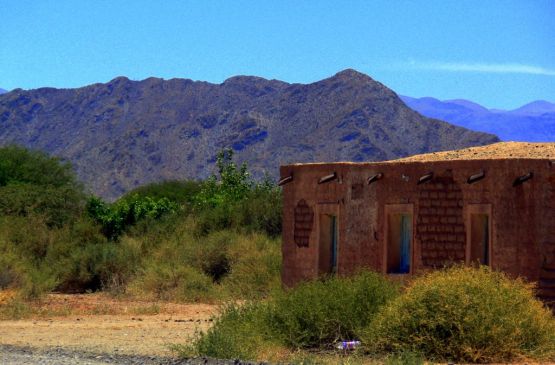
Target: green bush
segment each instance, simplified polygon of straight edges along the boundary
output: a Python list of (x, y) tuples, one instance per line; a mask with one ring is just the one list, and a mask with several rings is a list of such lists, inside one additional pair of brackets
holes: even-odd
[(47, 225), (59, 227), (78, 218), (82, 211), (84, 199), (82, 187), (77, 181), (70, 165), (62, 162), (58, 159), (50, 157), (41, 152), (28, 150), (21, 147), (11, 146), (0, 148), (0, 215), (22, 216), (37, 215), (43, 216)]
[(181, 181), (175, 180), (173, 181), (165, 181), (157, 183), (153, 183), (139, 187), (126, 194), (121, 198), (125, 200), (130, 199), (136, 196), (140, 198), (146, 198), (148, 197), (155, 200), (165, 198), (175, 203), (182, 205), (188, 205), (193, 203), (197, 194), (200, 192), (203, 182), (188, 180)]
[(161, 198), (156, 200), (148, 196), (144, 197), (137, 195), (133, 195), (117, 201), (115, 204), (109, 205), (105, 203), (100, 199), (95, 197), (90, 198), (87, 204), (86, 209), (89, 216), (102, 226), (102, 230), (106, 237), (110, 239), (115, 240), (130, 226), (145, 218), (156, 219), (167, 213), (174, 213), (178, 207), (176, 203), (172, 202), (167, 198)]
[[(146, 268), (138, 271), (132, 282), (132, 294), (142, 295), (149, 292), (156, 293), (156, 298), (171, 300), (202, 300), (213, 301), (216, 297), (229, 298), (259, 298), (267, 295), (273, 289), (280, 286), (279, 278), (281, 257), (279, 240), (269, 238), (262, 234), (241, 234), (230, 230), (215, 232), (199, 237), (191, 233), (194, 229), (194, 221), (184, 220), (174, 226), (173, 230), (161, 239), (157, 239), (157, 234), (152, 237), (148, 234), (138, 239), (124, 235), (119, 243), (135, 242), (138, 252), (142, 252), (143, 259), (140, 266)], [(197, 290), (197, 294), (192, 296), (182, 295), (177, 281), (186, 279), (179, 278), (178, 268), (189, 268), (203, 277), (194, 279), (205, 284), (206, 288)], [(172, 283), (171, 277), (177, 278), (172, 284), (164, 285), (164, 282)]]
[(360, 332), (370, 323), (382, 305), (396, 296), (398, 292), (397, 287), (378, 274), (371, 272), (363, 272), (355, 276), (346, 278), (332, 276), (326, 280), (307, 283), (302, 284), (292, 290), (277, 296), (274, 301), (269, 325), (284, 344), (291, 348), (302, 348), (331, 347), (336, 341), (357, 339)]
[(39, 215), (43, 217), (46, 223), (50, 226), (60, 227), (78, 218), (83, 210), (83, 201), (81, 193), (71, 188), (47, 186), (41, 186), (26, 184), (17, 184), (0, 187), (0, 215), (21, 216)]
[(236, 204), (235, 208), (232, 215), (236, 220), (233, 226), (245, 229), (252, 232), (264, 232), (273, 237), (281, 236), (282, 226), (282, 198), (281, 189), (267, 185), (263, 187), (258, 187), (253, 190), (241, 204)]
[(386, 305), (365, 332), (362, 339), (369, 351), (419, 353), (430, 359), (441, 361), (472, 362), (503, 362), (524, 357), (541, 358), (555, 355), (555, 322), (551, 314), (534, 296), (532, 288), (519, 280), (510, 280), (503, 274), (484, 267), (477, 269), (465, 267), (457, 267), (446, 270), (434, 272), (414, 280), (404, 294)]
[(199, 208), (194, 212), (197, 222), (197, 234), (204, 235), (218, 230), (231, 229), (244, 232), (264, 232), (273, 237), (279, 236), (281, 233), (282, 206), (281, 199), (281, 190), (276, 188), (267, 189), (255, 188), (252, 191), (248, 192), (242, 200), (238, 201), (231, 201), (225, 204)]
[(44, 259), (47, 255), (49, 246), (55, 241), (58, 231), (49, 229), (41, 217), (31, 216), (26, 218), (17, 216), (0, 216), (0, 276), (3, 288), (9, 288), (20, 289), (20, 293), (23, 299), (35, 299), (54, 288), (57, 282), (52, 268), (44, 264)]
[(249, 303), (241, 307), (230, 305), (216, 321), (214, 326), (205, 333), (201, 333), (188, 353), (199, 355), (226, 358), (259, 359), (264, 354), (269, 355), (269, 349), (283, 349), (296, 350), (300, 349), (329, 348), (337, 341), (354, 339), (372, 320), (381, 306), (398, 294), (398, 288), (377, 273), (363, 272), (353, 277), (347, 278), (331, 277), (323, 281), (308, 282), (285, 292), (276, 291), (267, 301)]
[(210, 302), (218, 298), (219, 294), (216, 287), (213, 286), (211, 278), (194, 268), (189, 266), (176, 265), (172, 263), (165, 263), (157, 262), (149, 265), (144, 269), (142, 274), (139, 279), (132, 284), (131, 292), (157, 300), (169, 300), (193, 302), (203, 301)]
[(42, 152), (29, 150), (18, 146), (9, 146), (0, 148), (0, 186), (6, 186), (14, 184), (27, 184), (41, 186), (50, 186), (60, 188), (73, 188), (78, 191), (80, 187), (77, 181), (69, 163), (60, 161), (60, 159), (51, 157)]
[(215, 319), (214, 325), (205, 333), (201, 333), (192, 346), (183, 346), (178, 349), (181, 355), (189, 357), (194, 356), (206, 356), (223, 359), (244, 359), (255, 360), (267, 349), (275, 346), (275, 341), (265, 325), (265, 319), (268, 309), (265, 304), (258, 303), (258, 304), (249, 303), (242, 306), (231, 304), (224, 307), (221, 315)]
[(226, 253), (230, 268), (229, 274), (222, 279), (222, 285), (233, 298), (251, 299), (264, 298), (274, 291), (281, 288), (281, 281), (280, 277), (281, 269), (281, 240), (276, 238), (272, 238), (260, 233), (253, 233), (246, 235), (237, 235), (234, 241), (227, 248)]
[(24, 270), (20, 262), (15, 254), (6, 250), (0, 250), (0, 290), (20, 287), (23, 281), (23, 274)]
[(22, 298), (27, 299), (39, 299), (45, 294), (53, 290), (57, 286), (58, 282), (56, 278), (52, 273), (51, 268), (43, 266), (38, 267), (28, 266), (26, 273), (26, 280), (24, 280), (19, 293)]
[[(218, 175), (205, 182), (177, 181), (154, 184), (139, 188), (111, 204), (92, 197), (85, 206), (82, 187), (77, 183), (69, 165), (47, 155), (17, 147), (0, 148), (0, 288), (22, 289), (25, 297), (36, 297), (52, 289), (65, 292), (81, 292), (89, 290), (108, 290), (116, 294), (125, 293), (131, 284), (131, 294), (149, 295), (149, 288), (154, 288), (158, 299), (191, 301), (221, 298), (262, 298), (279, 285), (280, 243), (276, 238), (281, 232), (281, 191), (267, 180), (261, 183), (251, 180), (245, 164), (238, 168), (232, 161), (232, 151), (221, 151), (218, 160)], [(174, 284), (164, 286), (165, 279)]]
[(218, 176), (213, 175), (205, 181), (200, 191), (196, 197), (197, 204), (202, 208), (216, 207), (243, 200), (254, 186), (254, 182), (250, 178), (246, 164), (244, 163), (238, 168), (233, 161), (233, 149), (224, 149), (217, 154), (216, 164), (218, 171)]
[(233, 150), (225, 149), (218, 154), (217, 160), (218, 176), (213, 175), (203, 184), (202, 188), (195, 198), (196, 206), (194, 213), (197, 218), (198, 228), (197, 233), (202, 234), (224, 229), (232, 229), (249, 232), (258, 231), (274, 236), (281, 234), (281, 189), (275, 186), (267, 176), (261, 183), (252, 180), (245, 164), (238, 168), (233, 161)]
[[(115, 278), (129, 279), (138, 260), (139, 253), (132, 251), (127, 247), (110, 242), (100, 233), (100, 228), (89, 220), (80, 220), (61, 228), (53, 228), (48, 226), (40, 216), (21, 217), (5, 216), (0, 218), (0, 286), (22, 289), (25, 297), (36, 297), (53, 289), (66, 292), (83, 292), (87, 290), (98, 290), (113, 282)], [(131, 255), (135, 255), (134, 261)]]

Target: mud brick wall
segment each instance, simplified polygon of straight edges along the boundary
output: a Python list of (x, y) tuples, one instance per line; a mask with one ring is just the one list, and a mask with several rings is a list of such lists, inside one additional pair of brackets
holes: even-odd
[(466, 237), (463, 216), (463, 195), (460, 187), (453, 179), (452, 174), (445, 176), (436, 177), (433, 181), (421, 185), (418, 202), (418, 213), (416, 231), (417, 237), (421, 245), (421, 261), (423, 266), (433, 268), (441, 267), (459, 261), (464, 261), (465, 257)]
[[(347, 275), (365, 267), (382, 273), (386, 273), (386, 206), (407, 204), (413, 212), (413, 229), (411, 273), (429, 270), (455, 262), (468, 261), (468, 217), (475, 206), (490, 206), (491, 251), (490, 262), (491, 266), (512, 276), (551, 285), (554, 266), (555, 218), (555, 164), (548, 160), (532, 159), (491, 159), (483, 160), (439, 161), (431, 162), (343, 163), (291, 165), (281, 166), (281, 177), (294, 175), (294, 180), (283, 187), (282, 282), (288, 286), (318, 277), (319, 239), (319, 218), (321, 214), (332, 214), (338, 216), (338, 274)], [(533, 178), (517, 186), (512, 185), (515, 178), (533, 171)], [(475, 183), (467, 184), (467, 178), (481, 171), (485, 171), (485, 178)], [(319, 179), (335, 172), (339, 178), (323, 184), (318, 184)], [(435, 174), (430, 181), (418, 185), (419, 179), (430, 172)], [(381, 172), (384, 178), (369, 184), (366, 179)], [(310, 210), (313, 215), (310, 223)]]
[(313, 209), (309, 207), (304, 199), (301, 199), (297, 204), (295, 208), (294, 215), (295, 220), (294, 223), (294, 240), (298, 247), (308, 247), (309, 243), (310, 235), (312, 230), (314, 218), (314, 214)]

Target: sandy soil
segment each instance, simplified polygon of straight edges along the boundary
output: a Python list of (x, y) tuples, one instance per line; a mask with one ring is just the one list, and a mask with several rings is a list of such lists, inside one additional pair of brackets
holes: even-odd
[(44, 348), (59, 346), (64, 348), (101, 353), (145, 355), (159, 356), (170, 355), (169, 344), (184, 344), (191, 340), (196, 331), (208, 329), (212, 322), (211, 316), (217, 313), (219, 306), (204, 304), (179, 304), (144, 302), (124, 300), (115, 300), (106, 296), (97, 294), (81, 295), (52, 295), (48, 296), (44, 302), (37, 304), (40, 314), (28, 319), (0, 321), (0, 344)]
[(539, 143), (517, 142), (502, 142), (484, 146), (473, 147), (457, 150), (431, 153), (416, 155), (391, 161), (392, 162), (427, 161), (458, 160), (495, 159), (505, 158), (508, 159), (555, 159), (555, 143)]
[(500, 159), (542, 159), (547, 160), (553, 165), (555, 165), (555, 143), (505, 142), (500, 142), (484, 146), (465, 148), (464, 149), (420, 154), (393, 160), (374, 162), (347, 162), (349, 161), (333, 162), (297, 163), (291, 166), (302, 165), (325, 165), (329, 164), (348, 165), (357, 165), (372, 164), (370, 165), (384, 164), (418, 162), (428, 162), (458, 160), (477, 160)]

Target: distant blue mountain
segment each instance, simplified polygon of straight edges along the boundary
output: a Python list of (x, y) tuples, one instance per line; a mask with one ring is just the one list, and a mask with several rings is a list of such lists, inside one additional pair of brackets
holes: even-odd
[(470, 129), (478, 131), (491, 133), (497, 135), (502, 141), (555, 142), (555, 104), (547, 101), (535, 101), (514, 110), (507, 111), (503, 110), (489, 109), (468, 100), (460, 99), (441, 101), (432, 97), (414, 98), (406, 96), (400, 96), (407, 106), (428, 117), (444, 120), (450, 123)]
[(7, 91), (7, 90), (0, 88), (0, 94), (6, 93)]

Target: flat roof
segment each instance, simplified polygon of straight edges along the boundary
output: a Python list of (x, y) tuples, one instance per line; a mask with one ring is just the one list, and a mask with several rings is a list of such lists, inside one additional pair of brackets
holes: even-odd
[(517, 159), (532, 159), (555, 160), (555, 143), (512, 142), (500, 142), (484, 146), (472, 147), (456, 150), (445, 151), (420, 154), (394, 160), (370, 162), (347, 162), (343, 161), (337, 162), (299, 163), (291, 165), (310, 165), (333, 164), (351, 164), (355, 165), (393, 163), (426, 162), (452, 161), (459, 160), (488, 160)]
[(500, 142), (484, 146), (474, 147), (456, 150), (430, 153), (415, 155), (404, 158), (393, 160), (398, 162), (425, 161), (471, 160), (498, 159), (555, 159), (555, 143), (540, 143), (518, 142)]

